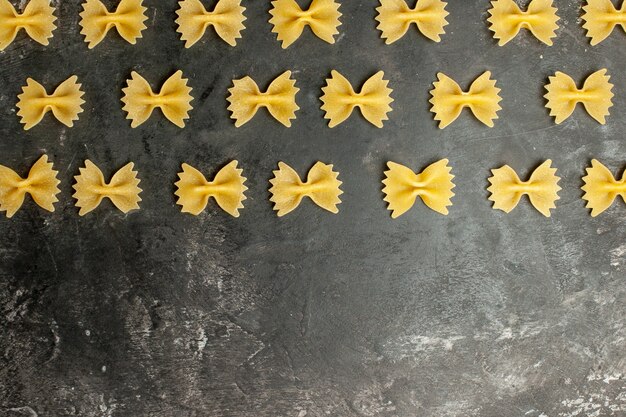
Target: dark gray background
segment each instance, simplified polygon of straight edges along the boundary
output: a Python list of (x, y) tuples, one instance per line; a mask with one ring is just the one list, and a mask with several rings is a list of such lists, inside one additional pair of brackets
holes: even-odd
[[(376, 0), (343, 0), (341, 33), (330, 46), (306, 31), (292, 47), (283, 51), (268, 23), (269, 1), (246, 1), (246, 28), (235, 49), (228, 46), (210, 29), (200, 43), (187, 51), (175, 31), (176, 1), (146, 0), (149, 27), (135, 46), (125, 43), (113, 30), (95, 50), (88, 50), (78, 27), (79, 1), (55, 1), (59, 25), (49, 47), (42, 47), (23, 35), (0, 55), (0, 162), (23, 174), (45, 152), (58, 168), (62, 192), (54, 213), (45, 212), (28, 200), (13, 219), (0, 218), (0, 411), (7, 416), (483, 416), (491, 417), (624, 416), (626, 412), (625, 294), (626, 250), (626, 208), (621, 200), (598, 218), (591, 218), (581, 199), (581, 178), (592, 157), (598, 158), (615, 172), (625, 167), (626, 37), (620, 28), (598, 47), (590, 47), (580, 20), (580, 1), (556, 1), (561, 19), (554, 46), (546, 47), (525, 31), (504, 47), (498, 47), (486, 25), (488, 1), (449, 0), (449, 25), (441, 43), (429, 42), (413, 28), (401, 41), (386, 47), (376, 29)], [(381, 192), (384, 166), (389, 159), (419, 169), (443, 157), (450, 159), (457, 188), (449, 217), (428, 210), (420, 201), (403, 217), (392, 221)], [(333, 68), (357, 85), (382, 68), (396, 99), (384, 129), (375, 128), (358, 115), (330, 130), (320, 109), (320, 90)], [(199, 217), (182, 214), (173, 194), (180, 166), (184, 161), (211, 175), (233, 158), (241, 162), (250, 189), (240, 219), (231, 218), (212, 203)], [(344, 182), (339, 215), (332, 215), (305, 201), (294, 213), (279, 219), (271, 209), (268, 180), (281, 159), (303, 174), (318, 160), (333, 164)], [(157, 87), (178, 68), (190, 79), (195, 101), (186, 129), (178, 129), (156, 112), (148, 122), (133, 130), (121, 109), (121, 89), (134, 69)], [(493, 129), (483, 126), (467, 112), (441, 132), (429, 111), (429, 90), (441, 70), (465, 87), (484, 70), (491, 70), (501, 91), (503, 109)], [(544, 218), (524, 200), (511, 214), (492, 210), (486, 190), (490, 169), (508, 163), (524, 177), (546, 158), (553, 158), (563, 189), (552, 218)], [(291, 129), (285, 128), (261, 110), (252, 121), (237, 130), (228, 116), (226, 96), (233, 79), (249, 75), (263, 87), (287, 68), (295, 72), (300, 109)], [(560, 127), (549, 116), (542, 97), (547, 77), (559, 69), (578, 80), (606, 66), (617, 93), (606, 126), (599, 125), (580, 108)], [(141, 210), (124, 215), (106, 201), (94, 212), (79, 218), (72, 196), (73, 177), (88, 157), (109, 175), (129, 161), (135, 162), (143, 189)], [(86, 106), (74, 128), (67, 129), (50, 116), (30, 131), (24, 133), (15, 111), (16, 97), (29, 76), (52, 88), (74, 73), (84, 85)]]

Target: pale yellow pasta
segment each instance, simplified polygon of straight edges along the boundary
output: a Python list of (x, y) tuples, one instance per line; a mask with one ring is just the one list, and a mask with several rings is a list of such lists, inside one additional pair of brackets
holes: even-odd
[(297, 40), (301, 35), (305, 27), (309, 26), (314, 34), (319, 38), (330, 44), (335, 44), (335, 38), (333, 37), (339, 33), (337, 28), (341, 25), (339, 18), (341, 14), (339, 11), (340, 4), (334, 0), (312, 0), (307, 10), (302, 10), (295, 0), (273, 0), (270, 12), (272, 17), (268, 22), (273, 25), (272, 32), (277, 34), (277, 39), (282, 42), (282, 48), (287, 48)]
[(21, 119), (20, 122), (24, 124), (24, 129), (28, 130), (38, 124), (42, 120), (46, 113), (51, 112), (55, 118), (68, 127), (72, 127), (75, 120), (78, 120), (78, 115), (83, 112), (82, 105), (86, 102), (81, 98), (84, 94), (78, 81), (77, 76), (71, 76), (57, 87), (52, 94), (48, 94), (43, 86), (36, 81), (30, 78), (27, 79), (27, 85), (22, 88), (22, 92), (18, 97), (18, 102), (16, 106), (19, 110), (17, 114)]
[(261, 92), (258, 86), (254, 80), (248, 76), (237, 80), (233, 80), (233, 86), (228, 90), (230, 94), (227, 100), (230, 104), (228, 110), (232, 112), (231, 119), (235, 119), (235, 126), (240, 127), (252, 119), (260, 108), (265, 107), (274, 118), (286, 127), (291, 127), (291, 120), (296, 118), (295, 113), (300, 108), (296, 103), (296, 95), (299, 90), (295, 85), (295, 80), (291, 78), (291, 71), (287, 71), (272, 81), (268, 88), (265, 92)]
[(136, 72), (131, 72), (131, 79), (127, 81), (127, 87), (122, 90), (124, 95), (121, 101), (125, 104), (123, 110), (128, 113), (126, 118), (131, 120), (131, 127), (134, 128), (142, 124), (149, 119), (154, 109), (159, 108), (165, 117), (174, 124), (182, 129), (185, 125), (185, 120), (189, 118), (189, 112), (192, 108), (190, 103), (194, 99), (191, 95), (192, 88), (187, 85), (187, 79), (183, 77), (183, 73), (179, 70), (166, 80), (159, 93), (154, 93), (148, 82), (140, 75)]
[(439, 122), (439, 128), (443, 129), (456, 120), (464, 108), (469, 108), (473, 115), (484, 124), (490, 127), (494, 126), (493, 120), (498, 119), (497, 112), (502, 109), (499, 103), (502, 99), (499, 95), (500, 89), (496, 87), (496, 81), (491, 79), (491, 72), (486, 71), (474, 81), (467, 92), (464, 92), (454, 80), (442, 73), (438, 73), (438, 81), (434, 82), (430, 102), (432, 104), (431, 111), (435, 114), (434, 119)]
[(218, 172), (212, 181), (207, 181), (204, 175), (199, 171), (193, 167), (187, 164), (182, 165), (182, 172), (178, 173), (179, 179), (175, 184), (177, 188), (175, 195), (179, 197), (177, 203), (181, 208), (181, 212), (196, 215), (201, 213), (206, 208), (209, 198), (214, 198), (219, 207), (229, 214), (234, 217), (239, 217), (239, 209), (244, 207), (242, 203), (247, 197), (243, 194), (248, 188), (244, 185), (246, 178), (242, 176), (242, 169), (237, 169), (238, 161), (231, 161)]
[(50, 0), (30, 0), (26, 5), (21, 14), (17, 12), (9, 0), (0, 0), (0, 50), (3, 50), (14, 41), (19, 31), (23, 29), (35, 41), (43, 45), (49, 45), (49, 38), (53, 37), (53, 32), (56, 28), (55, 22), (56, 18), (53, 14), (55, 10), (50, 4)]
[(589, 115), (601, 124), (606, 124), (606, 115), (609, 115), (609, 108), (613, 106), (612, 99), (614, 95), (612, 92), (613, 84), (609, 82), (610, 76), (606, 75), (607, 71), (606, 68), (593, 73), (585, 80), (582, 88), (578, 89), (573, 79), (568, 75), (561, 72), (556, 72), (554, 76), (549, 77), (549, 82), (545, 87), (548, 92), (544, 96), (547, 100), (546, 106), (550, 111), (550, 116), (554, 116), (557, 124), (561, 123), (569, 117), (573, 112), (578, 102), (582, 104)]
[(48, 156), (43, 154), (31, 168), (26, 178), (22, 178), (14, 171), (6, 166), (0, 165), (0, 211), (5, 211), (8, 218), (12, 217), (21, 207), (24, 201), (26, 194), (29, 194), (35, 203), (47, 211), (54, 212), (54, 205), (58, 200), (56, 195), (60, 193), (58, 186), (60, 182), (57, 178), (58, 172), (53, 169), (53, 164), (48, 161)]
[(626, 3), (622, 0), (620, 9), (617, 9), (611, 0), (587, 0), (583, 10), (582, 20), (585, 21), (583, 28), (587, 30), (587, 37), (590, 37), (590, 45), (596, 45), (610, 36), (616, 26), (619, 25), (626, 31)]
[(445, 33), (444, 27), (448, 24), (446, 17), (449, 13), (445, 10), (446, 2), (439, 0), (418, 0), (414, 8), (410, 8), (405, 0), (380, 0), (380, 5), (377, 9), (378, 13), (376, 20), (380, 23), (377, 27), (381, 32), (381, 38), (385, 39), (385, 44), (392, 44), (404, 36), (412, 24), (415, 24), (421, 34), (429, 39), (436, 42), (440, 42), (440, 35)]
[(145, 21), (149, 18), (145, 13), (147, 8), (143, 6), (143, 0), (121, 0), (114, 12), (109, 12), (104, 4), (99, 0), (86, 0), (83, 4), (83, 10), (80, 14), (81, 18), (80, 24), (82, 28), (81, 34), (85, 36), (85, 41), (90, 49), (98, 45), (106, 36), (111, 29), (115, 28), (121, 37), (129, 43), (135, 45), (138, 39), (142, 37), (142, 31), (146, 29)]
[(617, 180), (613, 175), (609, 169), (594, 158), (591, 162), (591, 167), (586, 168), (586, 174), (582, 179), (585, 184), (582, 189), (585, 193), (581, 199), (588, 201), (586, 207), (591, 209), (591, 216), (595, 217), (609, 208), (613, 203), (617, 196), (621, 196), (622, 200), (626, 203), (626, 172), (623, 173), (621, 179)]
[(338, 172), (333, 171), (333, 165), (328, 165), (318, 161), (309, 171), (305, 182), (301, 180), (297, 172), (283, 162), (278, 163), (278, 170), (273, 171), (274, 177), (270, 182), (272, 186), (269, 191), (272, 195), (270, 201), (274, 203), (274, 209), (279, 217), (286, 215), (298, 207), (304, 196), (308, 197), (316, 204), (320, 207), (335, 214), (339, 212), (337, 205), (342, 201), (338, 198), (343, 192), (340, 188), (342, 182), (338, 180)]
[(451, 199), (455, 194), (451, 191), (455, 186), (451, 180), (455, 177), (451, 173), (451, 169), (446, 158), (427, 166), (422, 172), (417, 174), (407, 167), (391, 161), (387, 163), (388, 169), (385, 173), (385, 178), (382, 182), (385, 186), (382, 191), (385, 195), (384, 201), (389, 202), (388, 209), (392, 212), (391, 217), (395, 219), (412, 208), (418, 196), (426, 206), (443, 215), (448, 215), (448, 206), (452, 205)]
[(356, 93), (348, 80), (337, 71), (333, 70), (330, 78), (326, 80), (327, 85), (322, 88), (323, 94), (321, 98), (323, 104), (321, 109), (326, 112), (325, 118), (329, 120), (329, 127), (333, 128), (348, 119), (355, 108), (359, 108), (364, 118), (378, 128), (383, 128), (383, 121), (388, 120), (387, 114), (392, 110), (390, 104), (394, 101), (391, 97), (392, 89), (388, 87), (388, 81), (384, 79), (384, 72), (380, 71), (375, 74), (364, 83), (360, 92)]
[(494, 202), (493, 209), (498, 209), (508, 213), (516, 207), (522, 196), (527, 195), (532, 205), (542, 214), (547, 217), (551, 215), (550, 210), (556, 207), (555, 202), (559, 199), (558, 192), (562, 188), (557, 185), (560, 179), (556, 174), (556, 169), (551, 167), (552, 160), (546, 160), (532, 173), (528, 181), (521, 181), (515, 171), (507, 165), (497, 169), (492, 170), (492, 177), (488, 178), (491, 185), (487, 190), (492, 193), (489, 199)]
[(528, 5), (526, 11), (522, 11), (516, 3), (512, 0), (496, 0), (491, 2), (492, 7), (489, 11), (490, 15), (488, 19), (490, 25), (489, 29), (494, 32), (494, 38), (499, 40), (498, 45), (502, 46), (509, 42), (518, 34), (521, 29), (527, 29), (539, 40), (549, 46), (553, 44), (552, 38), (556, 37), (556, 31), (558, 28), (558, 21), (557, 8), (553, 6), (553, 0), (532, 0)]
[(241, 0), (219, 0), (211, 12), (207, 11), (200, 0), (184, 0), (179, 2), (179, 8), (176, 12), (178, 16), (176, 22), (178, 26), (177, 32), (181, 34), (181, 40), (185, 41), (185, 47), (189, 48), (199, 41), (203, 36), (208, 27), (212, 26), (219, 37), (231, 46), (236, 46), (237, 39), (241, 38), (241, 31), (246, 28), (243, 23), (246, 19), (243, 13), (246, 9), (241, 4)]
[(76, 182), (73, 186), (75, 192), (72, 196), (77, 200), (76, 206), (80, 208), (79, 215), (82, 216), (96, 209), (104, 198), (108, 198), (119, 210), (125, 213), (135, 209), (140, 209), (138, 204), (141, 200), (139, 193), (143, 192), (137, 185), (141, 182), (137, 177), (137, 171), (133, 170), (134, 165), (132, 162), (119, 169), (112, 177), (110, 182), (106, 182), (100, 169), (93, 163), (89, 160), (85, 160), (85, 168), (80, 168), (80, 174), (74, 177)]

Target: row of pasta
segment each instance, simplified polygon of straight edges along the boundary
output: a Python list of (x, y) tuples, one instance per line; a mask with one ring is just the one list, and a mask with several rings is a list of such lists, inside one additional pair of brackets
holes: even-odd
[[(307, 25), (315, 36), (330, 44), (334, 44), (340, 32), (341, 20), (340, 3), (335, 0), (311, 0), (307, 9), (302, 9), (295, 0), (273, 0), (271, 5), (269, 21), (283, 48), (287, 48), (298, 40)], [(178, 32), (188, 49), (204, 36), (207, 27), (212, 27), (219, 38), (234, 47), (245, 28), (245, 8), (240, 0), (219, 0), (209, 12), (200, 0), (184, 0), (179, 2), (176, 23)], [(439, 42), (446, 31), (448, 13), (445, 9), (447, 4), (442, 0), (417, 0), (414, 7), (410, 7), (405, 0), (379, 0), (376, 19), (381, 36), (387, 44), (394, 43), (405, 35), (413, 24), (426, 39)], [(526, 29), (540, 41), (547, 45), (552, 45), (560, 20), (552, 0), (531, 0), (526, 9), (522, 10), (513, 0), (493, 0), (487, 12), (491, 15), (487, 20), (494, 37), (501, 46), (513, 39), (521, 29)], [(112, 28), (127, 42), (134, 45), (147, 27), (145, 23), (148, 19), (143, 0), (121, 0), (112, 12), (99, 0), (86, 0), (82, 5), (80, 25), (88, 47), (92, 48), (101, 43)], [(11, 44), (22, 28), (32, 39), (41, 44), (48, 45), (56, 26), (55, 8), (51, 6), (50, 0), (30, 0), (23, 9), (22, 13), (18, 13), (9, 0), (0, 0), (0, 51)], [(618, 24), (623, 26), (625, 5), (618, 11), (610, 0), (587, 0), (581, 17), (591, 44), (595, 45), (607, 38)]]
[[(357, 107), (365, 119), (380, 129), (393, 109), (392, 89), (381, 70), (365, 81), (357, 93), (350, 81), (337, 71), (333, 69), (320, 98), (329, 127), (335, 127), (348, 119)], [(440, 128), (444, 128), (457, 119), (465, 107), (481, 122), (492, 128), (501, 108), (500, 90), (490, 71), (486, 71), (475, 79), (466, 92), (455, 81), (443, 73), (438, 73), (430, 94), (431, 111)], [(193, 98), (188, 81), (179, 70), (166, 80), (158, 92), (154, 92), (149, 82), (134, 70), (123, 91), (123, 109), (134, 128), (146, 122), (157, 108), (164, 117), (177, 126), (183, 128), (191, 110)], [(265, 91), (261, 91), (256, 82), (249, 76), (234, 80), (227, 99), (229, 111), (236, 127), (246, 124), (264, 107), (281, 124), (289, 128), (299, 108), (297, 101), (298, 88), (290, 70), (286, 71), (271, 82)], [(579, 89), (576, 82), (568, 75), (557, 71), (546, 84), (545, 106), (558, 124), (570, 117), (578, 103), (582, 104), (589, 115), (599, 123), (604, 124), (612, 106), (613, 87), (606, 69), (601, 69), (588, 76)], [(83, 110), (83, 92), (77, 76), (71, 76), (49, 94), (44, 86), (30, 77), (18, 96), (17, 113), (26, 131), (39, 123), (48, 111), (66, 126), (72, 127)]]
[[(412, 168), (390, 161), (384, 174), (382, 193), (393, 218), (397, 218), (411, 209), (419, 196), (426, 207), (443, 215), (448, 215), (448, 207), (453, 206), (454, 188), (452, 168), (446, 158), (429, 165), (419, 172), (414, 172)], [(235, 159), (221, 168), (210, 182), (201, 171), (185, 163), (175, 183), (177, 200), (182, 212), (197, 215), (205, 210), (210, 198), (226, 213), (238, 217), (246, 199), (246, 180)], [(278, 216), (284, 216), (297, 208), (306, 196), (319, 207), (332, 213), (339, 213), (339, 208), (342, 182), (332, 165), (318, 161), (308, 172), (304, 181), (293, 168), (281, 161), (270, 182), (271, 201)], [(550, 160), (545, 160), (524, 182), (508, 164), (492, 171), (489, 200), (493, 202), (493, 208), (509, 213), (516, 207), (525, 194), (530, 202), (543, 216), (549, 217), (559, 199), (560, 179)], [(139, 208), (140, 180), (132, 162), (119, 169), (107, 183), (100, 167), (87, 159), (74, 178), (74, 196), (80, 217), (97, 209), (103, 199), (108, 198), (116, 208), (125, 213)], [(25, 179), (9, 167), (0, 165), (0, 209), (10, 218), (20, 209), (27, 195), (41, 208), (53, 212), (59, 191), (57, 173), (44, 154), (34, 163)], [(591, 211), (591, 216), (596, 216), (610, 207), (618, 195), (626, 202), (626, 174), (618, 181), (606, 166), (594, 159), (583, 178), (583, 197)]]

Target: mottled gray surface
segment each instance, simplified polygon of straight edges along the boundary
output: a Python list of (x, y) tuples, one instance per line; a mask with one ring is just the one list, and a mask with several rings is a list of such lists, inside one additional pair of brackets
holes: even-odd
[[(581, 176), (593, 156), (615, 171), (625, 168), (626, 37), (620, 29), (598, 47), (590, 47), (580, 23), (580, 1), (557, 1), (561, 21), (554, 47), (545, 47), (525, 31), (505, 47), (497, 47), (486, 26), (488, 1), (450, 0), (447, 32), (440, 45), (427, 41), (414, 30), (393, 46), (384, 46), (375, 27), (375, 0), (343, 0), (341, 33), (335, 46), (325, 44), (307, 31), (295, 45), (283, 51), (267, 23), (269, 1), (246, 1), (247, 28), (235, 49), (218, 40), (212, 30), (193, 49), (185, 50), (174, 29), (176, 1), (147, 0), (150, 27), (135, 47), (113, 34), (90, 52), (78, 31), (79, 1), (57, 1), (59, 26), (49, 47), (40, 47), (23, 35), (0, 56), (0, 163), (24, 172), (45, 151), (53, 160), (63, 182), (56, 213), (47, 213), (28, 201), (13, 219), (0, 218), (0, 414), (8, 416), (418, 416), (553, 417), (626, 415), (625, 346), (626, 207), (621, 201), (593, 220), (581, 199)], [(388, 159), (419, 169), (443, 156), (450, 159), (457, 187), (449, 217), (439, 216), (418, 202), (412, 211), (392, 221), (381, 194), (382, 171)], [(374, 128), (357, 114), (336, 129), (327, 128), (320, 107), (320, 88), (333, 68), (358, 84), (382, 68), (394, 90), (394, 109), (382, 130)], [(240, 161), (250, 188), (240, 219), (233, 219), (211, 204), (201, 216), (183, 215), (175, 204), (173, 183), (183, 161), (211, 174), (234, 157)], [(307, 201), (293, 213), (278, 220), (269, 202), (268, 181), (280, 159), (303, 173), (317, 160), (333, 163), (345, 184), (339, 215), (328, 214)], [(121, 89), (134, 69), (158, 86), (178, 68), (189, 78), (195, 100), (188, 127), (180, 130), (156, 113), (143, 126), (132, 130), (121, 109)], [(502, 111), (494, 129), (485, 128), (466, 111), (453, 125), (440, 132), (429, 111), (428, 91), (441, 70), (464, 86), (489, 68), (502, 89)], [(250, 75), (263, 86), (287, 68), (295, 71), (301, 108), (292, 128), (286, 130), (263, 111), (241, 129), (232, 126), (225, 98), (232, 79)], [(562, 180), (561, 199), (551, 218), (544, 218), (524, 200), (511, 214), (492, 210), (486, 189), (490, 169), (508, 163), (525, 176), (545, 158), (552, 158)], [(544, 107), (543, 84), (558, 69), (580, 79), (602, 67), (608, 68), (617, 92), (607, 126), (600, 126), (581, 110), (557, 127)], [(72, 178), (88, 157), (109, 175), (128, 161), (135, 161), (144, 191), (140, 210), (123, 215), (107, 201), (87, 217), (79, 217), (71, 195)], [(49, 116), (38, 127), (24, 133), (15, 113), (16, 98), (28, 75), (52, 87), (73, 73), (83, 82), (87, 104), (76, 126), (68, 130)]]

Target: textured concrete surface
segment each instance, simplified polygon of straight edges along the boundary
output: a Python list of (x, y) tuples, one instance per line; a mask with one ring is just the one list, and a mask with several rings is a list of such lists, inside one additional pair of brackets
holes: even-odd
[[(62, 193), (55, 213), (46, 213), (29, 201), (13, 219), (0, 218), (0, 409), (2, 416), (316, 416), (414, 416), (557, 417), (626, 415), (625, 346), (626, 207), (621, 201), (593, 220), (581, 201), (581, 175), (594, 156), (616, 171), (625, 167), (626, 35), (618, 29), (600, 46), (590, 47), (580, 23), (580, 1), (557, 1), (561, 21), (554, 47), (545, 47), (524, 31), (506, 47), (497, 47), (486, 25), (488, 1), (450, 0), (447, 32), (440, 44), (428, 42), (414, 30), (393, 46), (384, 46), (375, 27), (376, 0), (343, 0), (341, 33), (335, 46), (325, 44), (307, 31), (295, 45), (282, 51), (268, 23), (269, 1), (246, 1), (247, 28), (236, 49), (220, 41), (211, 30), (195, 48), (185, 50), (175, 31), (176, 1), (147, 0), (149, 28), (135, 47), (127, 44), (113, 33), (95, 50), (88, 50), (78, 31), (79, 1), (57, 1), (59, 26), (49, 47), (40, 47), (23, 35), (0, 56), (0, 163), (24, 172), (44, 151), (60, 171)], [(457, 187), (451, 214), (444, 218), (419, 203), (402, 218), (391, 220), (381, 195), (383, 166), (389, 159), (417, 168), (444, 157), (450, 158)], [(320, 107), (320, 90), (331, 69), (337, 69), (357, 84), (383, 68), (394, 91), (393, 113), (381, 131), (356, 115), (335, 129), (327, 128)], [(241, 218), (232, 219), (213, 204), (199, 217), (183, 215), (175, 204), (173, 183), (183, 161), (212, 174), (234, 157), (240, 161), (250, 188)], [(304, 173), (317, 159), (334, 164), (345, 184), (339, 215), (328, 214), (307, 201), (294, 213), (278, 220), (269, 202), (268, 181), (280, 159)], [(465, 86), (485, 70), (491, 70), (501, 89), (503, 111), (492, 130), (465, 113), (445, 131), (438, 130), (429, 110), (428, 93), (440, 70)], [(134, 130), (121, 110), (121, 89), (134, 69), (158, 86), (178, 68), (189, 78), (195, 100), (187, 128), (180, 130), (157, 114)], [(524, 201), (510, 215), (492, 210), (486, 189), (490, 169), (508, 163), (524, 176), (546, 158), (553, 158), (563, 189), (557, 208), (547, 220)], [(295, 71), (300, 109), (291, 129), (284, 128), (263, 112), (239, 130), (230, 122), (225, 98), (232, 79), (250, 75), (263, 86), (286, 69)], [(602, 67), (608, 68), (617, 93), (606, 126), (600, 126), (580, 108), (564, 124), (556, 126), (544, 107), (543, 84), (558, 69), (580, 79)], [(81, 219), (71, 197), (72, 178), (88, 157), (109, 175), (130, 160), (136, 164), (143, 187), (141, 210), (123, 215), (108, 203)], [(15, 112), (16, 97), (28, 75), (52, 87), (73, 73), (83, 82), (87, 104), (74, 128), (66, 129), (50, 117), (28, 133), (22, 130)]]

